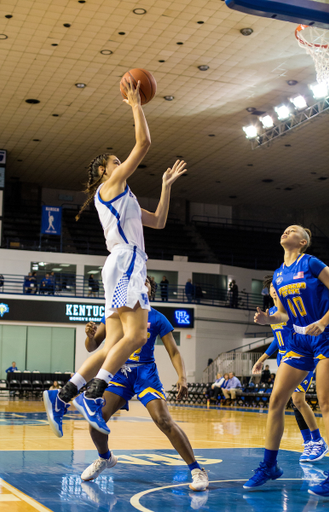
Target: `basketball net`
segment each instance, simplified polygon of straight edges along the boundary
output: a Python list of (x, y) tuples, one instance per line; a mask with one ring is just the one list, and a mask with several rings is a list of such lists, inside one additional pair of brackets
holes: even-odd
[(315, 27), (304, 25), (299, 25), (295, 31), (295, 36), (298, 42), (299, 46), (303, 48), (312, 58), (314, 62), (317, 76), (317, 83), (325, 83), (329, 89), (329, 31)]

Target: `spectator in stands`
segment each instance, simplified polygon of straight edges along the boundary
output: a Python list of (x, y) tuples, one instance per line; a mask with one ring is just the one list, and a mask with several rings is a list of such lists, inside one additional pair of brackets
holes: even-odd
[(24, 277), (23, 292), (25, 294), (30, 294), (32, 291), (33, 286), (31, 285), (33, 284), (31, 280), (32, 278), (32, 274), (30, 271), (27, 276)]
[(4, 283), (4, 277), (1, 273), (0, 275), (0, 291), (3, 291)]
[(49, 390), (52, 390), (61, 389), (61, 385), (60, 387), (57, 381), (53, 381), (53, 385), (51, 386), (50, 386)]
[(56, 289), (56, 277), (54, 272), (53, 271), (50, 273), (51, 289), (51, 294), (54, 294)]
[(13, 365), (5, 370), (7, 374), (8, 373), (19, 371), (17, 367), (16, 366), (16, 362), (14, 361), (13, 360), (12, 364)]
[(154, 277), (151, 277), (150, 280), (151, 288), (150, 301), (154, 301), (157, 289), (157, 283), (155, 281)]
[(198, 304), (200, 303), (202, 298), (203, 298), (203, 294), (202, 289), (200, 285), (201, 284), (196, 284), (195, 289), (195, 297), (196, 301)]
[(169, 282), (166, 277), (167, 276), (163, 276), (161, 283), (160, 281), (161, 297), (162, 301), (168, 301), (168, 292), (169, 292), (168, 288)]
[[(268, 287), (266, 286), (264, 286), (264, 287), (261, 292), (261, 293), (263, 297), (263, 311), (265, 311), (271, 307), (273, 306), (272, 300), (270, 295), (270, 291)], [(264, 279), (265, 282), (269, 277), (273, 277), (271, 276), (265, 276)]]
[(236, 280), (232, 280), (229, 286), (229, 288), (231, 292), (231, 296), (230, 307), (234, 308), (238, 308), (238, 287), (235, 281)]
[(37, 287), (38, 289), (37, 282), (37, 276), (35, 271), (34, 270), (30, 279), (30, 285), (32, 295), (37, 293)]
[[(217, 401), (218, 397), (218, 396), (221, 392), (221, 389), (223, 385), (225, 382), (225, 378), (219, 373), (218, 372), (216, 379), (216, 380), (211, 386), (209, 392), (209, 399)], [(228, 374), (226, 374), (227, 378), (228, 381)]]
[(228, 381), (226, 385), (223, 389), (223, 393), (225, 397), (225, 399), (231, 399), (231, 401), (235, 401), (236, 399), (236, 395), (240, 394), (242, 391), (241, 387), (242, 388), (240, 380), (236, 377), (235, 376), (234, 372), (230, 372)]
[(95, 297), (99, 290), (99, 285), (98, 280), (94, 279), (94, 275), (92, 274), (91, 274), (88, 281), (89, 285), (89, 291), (88, 296), (94, 295), (93, 296)]
[(185, 286), (185, 292), (188, 302), (191, 303), (193, 299), (194, 295), (194, 286), (191, 279), (188, 279)]
[(49, 274), (50, 273), (46, 273), (45, 278), (43, 278), (40, 284), (40, 294), (51, 294), (52, 292), (52, 287), (51, 280)]
[(273, 373), (271, 373), (270, 378), (268, 383), (269, 385), (273, 385), (275, 380), (275, 374)]
[(271, 373), (269, 369), (269, 365), (266, 365), (264, 370), (262, 372), (261, 379), (261, 383), (263, 383), (268, 384), (271, 377)]

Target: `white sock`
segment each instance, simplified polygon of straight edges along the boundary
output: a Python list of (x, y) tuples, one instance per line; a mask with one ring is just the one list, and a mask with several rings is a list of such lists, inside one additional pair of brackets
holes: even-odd
[(73, 377), (69, 380), (74, 384), (75, 384), (79, 391), (86, 383), (86, 381), (79, 373), (75, 373)]
[(100, 369), (97, 375), (96, 374), (96, 378), (103, 380), (108, 384), (113, 377), (113, 375), (109, 372), (103, 369)]

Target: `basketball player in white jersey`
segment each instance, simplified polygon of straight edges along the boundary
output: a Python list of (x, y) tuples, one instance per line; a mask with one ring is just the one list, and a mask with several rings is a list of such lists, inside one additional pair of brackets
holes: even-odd
[(50, 426), (53, 431), (58, 437), (62, 437), (62, 419), (69, 406), (69, 402), (89, 380), (96, 376), (85, 391), (75, 399), (74, 404), (94, 428), (105, 434), (110, 432), (102, 416), (103, 394), (113, 376), (133, 353), (141, 349), (147, 340), (147, 321), (150, 308), (145, 284), (147, 256), (144, 251), (143, 225), (157, 229), (164, 228), (168, 215), (171, 187), (178, 177), (186, 171), (184, 161), (178, 161), (163, 174), (161, 197), (155, 213), (142, 210), (126, 182), (136, 169), (149, 149), (151, 142), (148, 126), (141, 104), (139, 91), (140, 82), (135, 89), (131, 81), (127, 81), (125, 89), (127, 100), (122, 100), (132, 108), (134, 120), (136, 143), (128, 158), (122, 163), (117, 157), (107, 154), (96, 157), (89, 166), (87, 191), (89, 195), (77, 218), (93, 198), (104, 232), (107, 248), (111, 253), (106, 260), (102, 273), (105, 296), (106, 337), (104, 347), (87, 359), (79, 370), (61, 390), (44, 391), (44, 401)]

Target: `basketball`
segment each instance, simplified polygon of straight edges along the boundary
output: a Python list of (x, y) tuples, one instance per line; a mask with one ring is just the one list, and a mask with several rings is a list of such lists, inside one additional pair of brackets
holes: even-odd
[(120, 89), (122, 96), (126, 99), (125, 91), (122, 85), (129, 77), (136, 88), (139, 79), (140, 82), (140, 89), (141, 103), (142, 105), (146, 104), (151, 101), (154, 96), (156, 92), (157, 84), (155, 79), (151, 73), (146, 70), (137, 68), (129, 71), (125, 73), (120, 82)]

